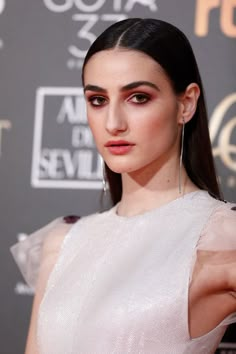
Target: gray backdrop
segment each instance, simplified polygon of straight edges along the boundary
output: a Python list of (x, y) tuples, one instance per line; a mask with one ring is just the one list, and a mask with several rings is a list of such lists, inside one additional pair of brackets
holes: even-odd
[[(9, 252), (10, 245), (60, 215), (76, 214), (84, 215), (100, 209), (101, 171), (100, 162), (87, 126), (81, 89), (81, 66), (85, 52), (95, 36), (110, 24), (126, 17), (156, 17), (169, 21), (182, 29), (186, 33), (194, 48), (204, 83), (208, 104), (210, 129), (214, 154), (225, 198), (231, 201), (236, 201), (236, 83), (235, 48), (236, 28), (236, 0), (230, 0), (140, 0), (0, 0), (0, 166), (0, 197), (1, 211), (0, 215), (1, 235), (0, 243), (1, 281), (0, 352), (4, 354), (18, 354), (23, 352), (29, 322), (32, 299), (32, 293), (21, 278)], [(236, 353), (236, 329), (231, 325), (219, 349), (218, 353)]]

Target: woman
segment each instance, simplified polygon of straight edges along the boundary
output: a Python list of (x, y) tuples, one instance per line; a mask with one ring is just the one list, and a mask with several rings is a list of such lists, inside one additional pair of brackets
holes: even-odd
[(12, 246), (13, 255), (25, 246), (25, 253), (30, 255), (32, 249), (36, 249), (41, 258), (39, 271), (32, 275), (32, 268), (26, 278), (33, 287), (37, 277), (37, 283), (27, 344), (26, 353), (50, 354), (55, 353), (118, 353), (205, 354), (214, 353), (228, 324), (235, 321), (236, 303), (236, 248), (235, 233), (236, 227), (235, 206), (221, 201), (212, 157), (202, 85), (196, 62), (188, 40), (177, 28), (163, 21), (151, 19), (129, 19), (114, 24), (99, 36), (88, 51), (83, 68), (83, 80), (88, 120), (98, 149), (105, 162), (106, 174), (114, 206), (108, 211), (83, 218), (59, 218), (29, 237), (24, 244)]

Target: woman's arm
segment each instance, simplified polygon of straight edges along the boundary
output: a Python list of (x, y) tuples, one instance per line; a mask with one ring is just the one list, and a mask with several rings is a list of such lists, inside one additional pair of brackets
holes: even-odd
[(30, 322), (29, 329), (27, 337), (26, 344), (25, 354), (40, 354), (38, 350), (36, 333), (37, 335), (37, 323), (39, 307), (44, 295), (47, 283), (51, 272), (57, 260), (62, 243), (65, 236), (68, 232), (71, 226), (71, 225), (64, 223), (60, 223), (56, 228), (49, 233), (45, 239), (42, 250), (40, 266), (36, 285), (35, 294), (33, 302)]
[[(230, 203), (223, 206), (217, 209), (212, 215), (203, 231), (196, 248), (194, 268), (192, 274), (189, 292), (189, 325), (191, 337), (197, 337), (205, 334), (221, 323), (223, 326), (227, 317), (236, 312), (236, 213), (235, 208)], [(233, 317), (230, 323), (236, 321), (236, 316)]]

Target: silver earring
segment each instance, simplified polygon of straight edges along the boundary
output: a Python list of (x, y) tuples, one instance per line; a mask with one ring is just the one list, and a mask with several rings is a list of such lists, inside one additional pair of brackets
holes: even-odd
[(180, 153), (179, 170), (179, 194), (183, 193), (182, 192), (182, 172), (183, 156), (184, 140), (185, 121), (184, 116), (183, 118), (183, 123), (181, 137), (181, 148)]
[(102, 177), (103, 191), (105, 195), (107, 191), (107, 181), (106, 176), (105, 163), (101, 157), (102, 171)]

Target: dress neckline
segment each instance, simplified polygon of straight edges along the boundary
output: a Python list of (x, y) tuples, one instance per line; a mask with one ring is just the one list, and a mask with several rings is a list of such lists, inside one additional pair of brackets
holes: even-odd
[(130, 216), (119, 215), (117, 211), (119, 206), (120, 202), (119, 202), (114, 206), (110, 209), (110, 213), (113, 214), (114, 218), (121, 220), (132, 220), (137, 219), (141, 217), (151, 215), (157, 212), (160, 212), (174, 206), (178, 205), (187, 200), (192, 199), (196, 196), (202, 195), (203, 196), (209, 195), (208, 191), (199, 189), (185, 194), (170, 201), (158, 207), (142, 212), (141, 213)]

